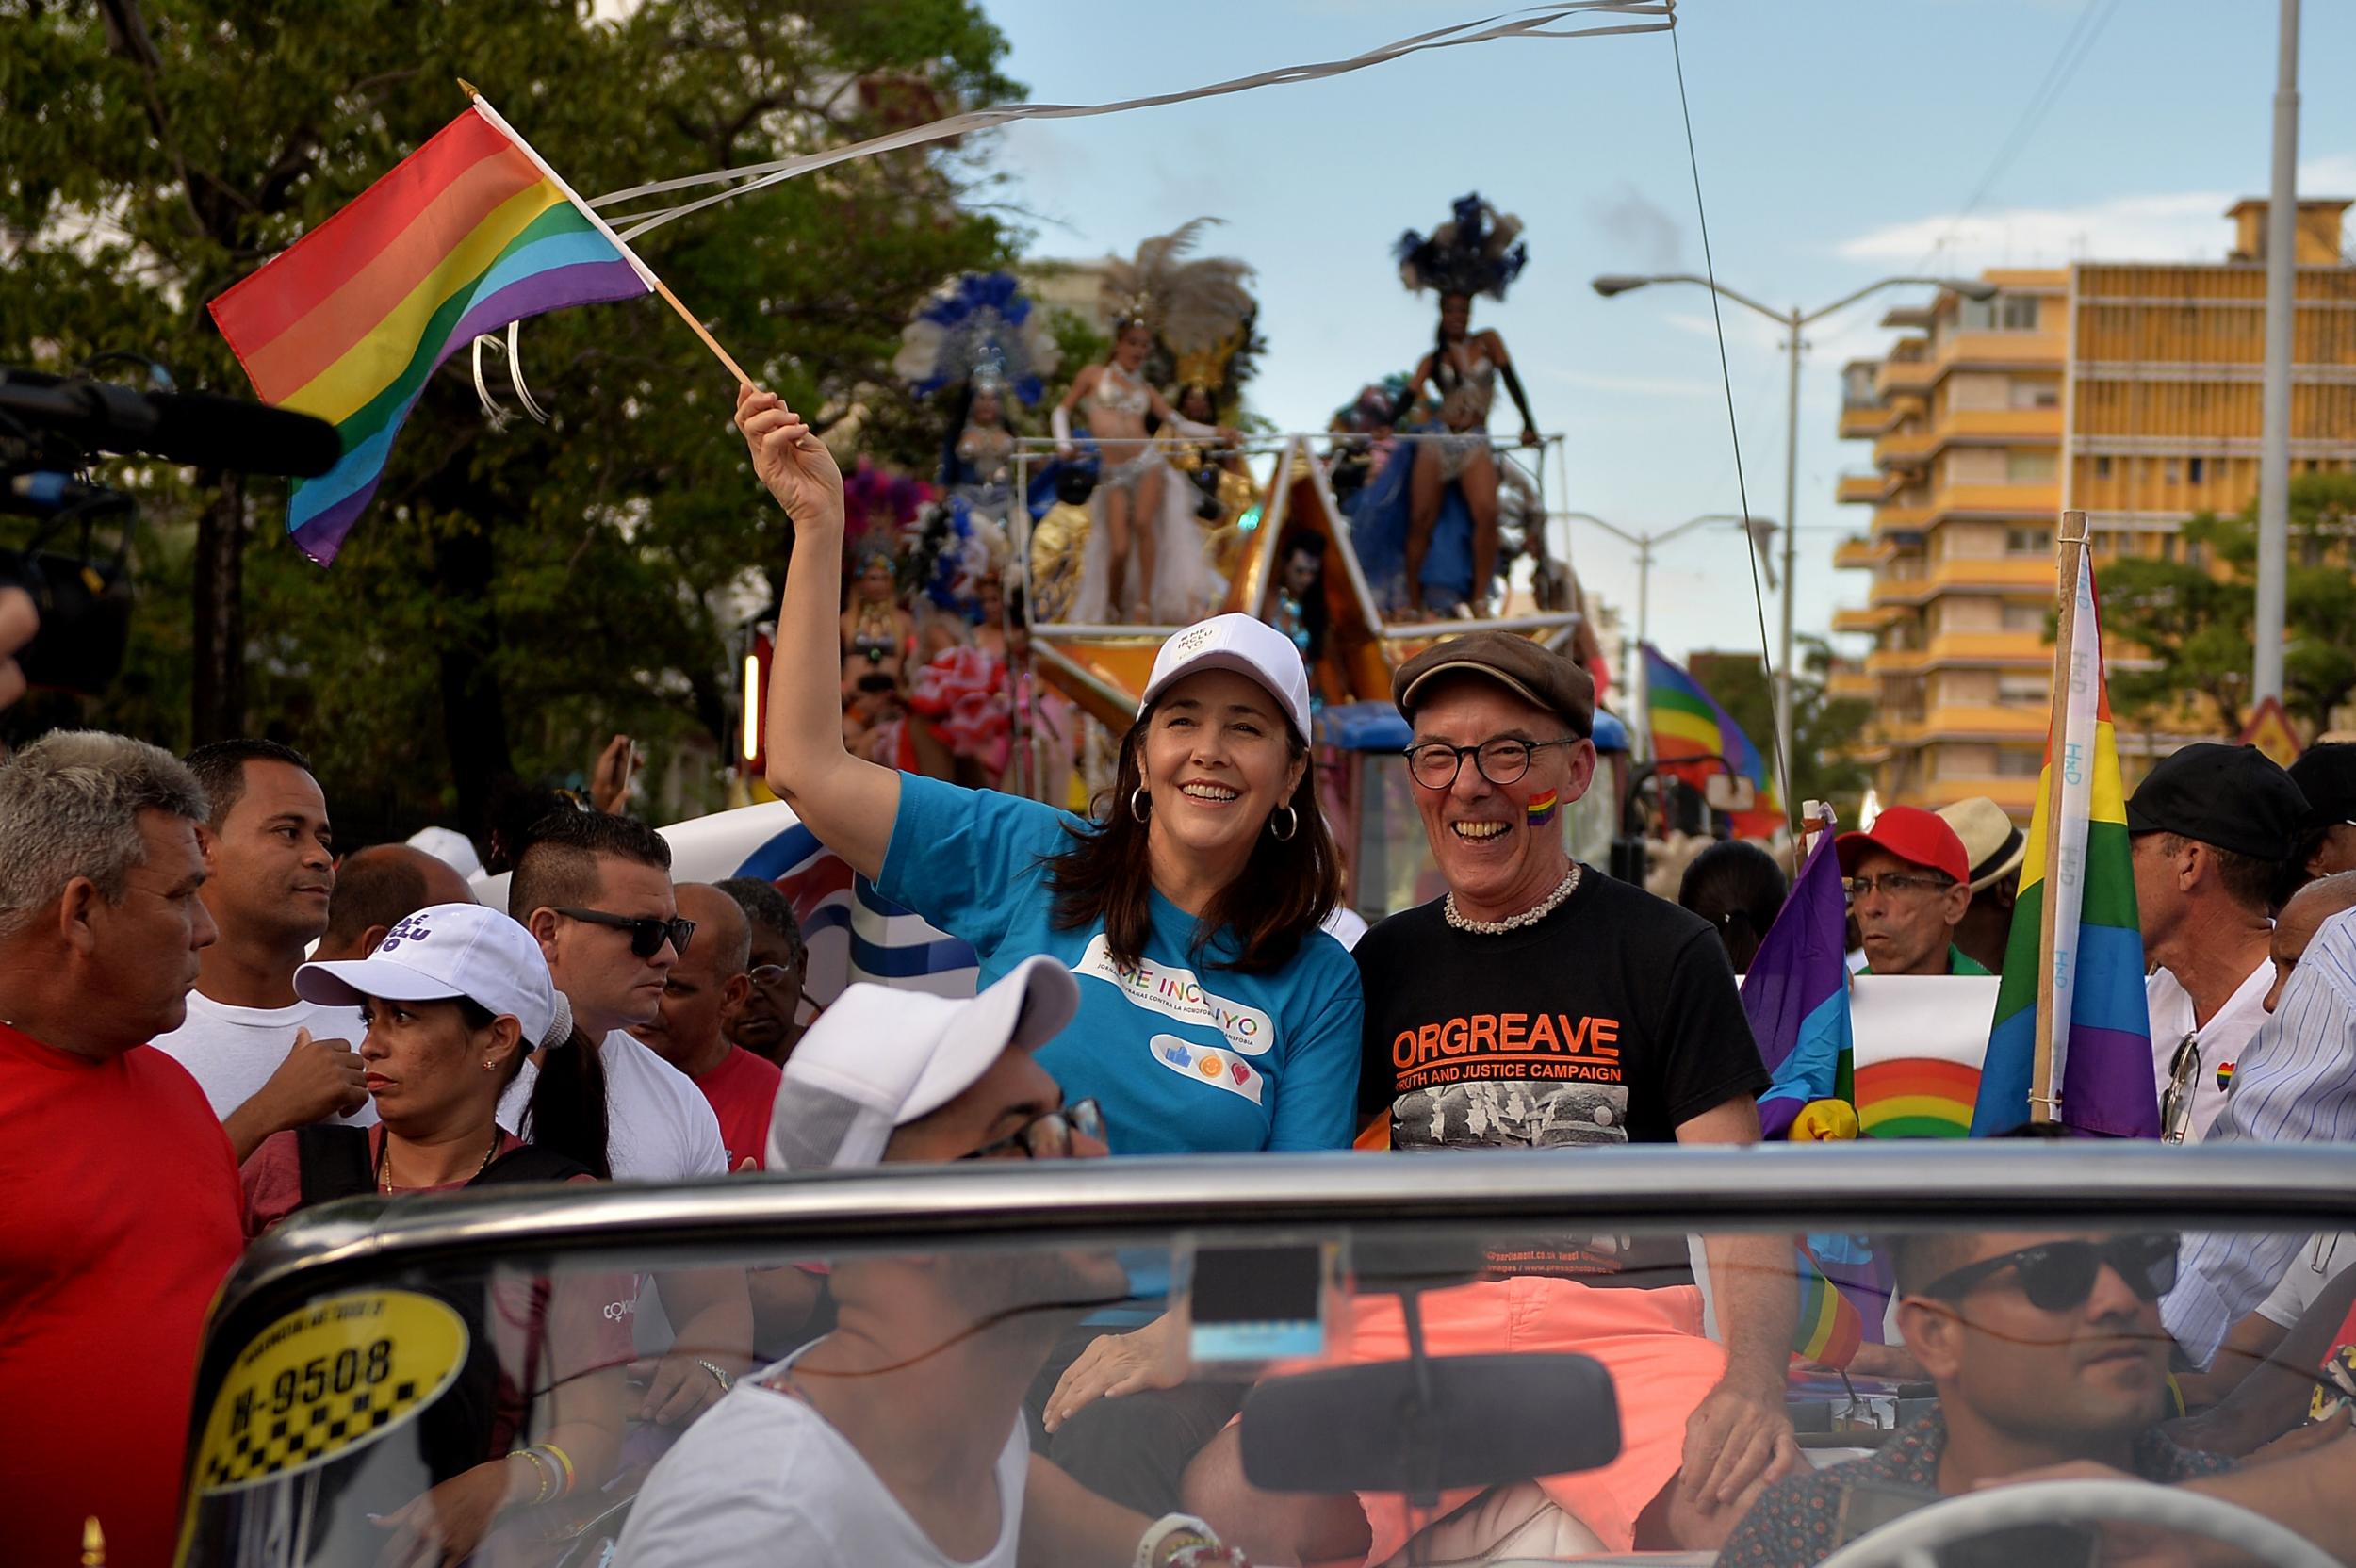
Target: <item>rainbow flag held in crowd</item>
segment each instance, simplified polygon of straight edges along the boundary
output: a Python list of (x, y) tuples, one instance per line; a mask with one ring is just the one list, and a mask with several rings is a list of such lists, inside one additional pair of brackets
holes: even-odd
[(344, 456), (326, 475), (292, 482), (286, 527), (314, 561), (328, 564), (379, 485), (394, 437), (433, 371), (476, 336), (556, 308), (630, 298), (653, 291), (655, 277), (489, 106), (480, 100), (338, 212), (210, 302), (211, 314), (264, 401), (325, 419), (337, 428)]
[[(2058, 845), (2058, 901), (2055, 906), (2052, 991), (2056, 1015), (2067, 1028), (2055, 1031), (2053, 1079), (2059, 1097), (2058, 1120), (2080, 1132), (2123, 1137), (2158, 1137), (2158, 1110), (2145, 988), (2145, 970), (2122, 790), (2100, 636), (2098, 603), (2090, 561), (2081, 550), (2070, 645), (2056, 648), (2057, 733), (2050, 734), (1971, 1132), (1974, 1137), (1997, 1135), (2030, 1121), (2038, 1016), (2041, 923), (2046, 901), (2057, 896), (2045, 876), (2049, 842)], [(2061, 766), (2060, 811), (2051, 812), (2053, 769)]]
[(1822, 832), (1742, 982), (1742, 999), (1772, 1083), (1758, 1103), (1765, 1138), (1784, 1138), (1798, 1112), (1812, 1100), (1853, 1100), (1853, 1037), (1845, 952), (1846, 900), (1831, 831)]
[[(1770, 837), (1786, 820), (1775, 781), (1762, 756), (1741, 727), (1692, 676), (1647, 643), (1641, 649), (1644, 669), (1647, 715), (1655, 758), (1663, 762), (1714, 756), (1723, 757), (1734, 775), (1751, 780), (1756, 790), (1757, 808), (1734, 816), (1735, 832), (1742, 837)], [(1709, 769), (1670, 769), (1698, 789)]]

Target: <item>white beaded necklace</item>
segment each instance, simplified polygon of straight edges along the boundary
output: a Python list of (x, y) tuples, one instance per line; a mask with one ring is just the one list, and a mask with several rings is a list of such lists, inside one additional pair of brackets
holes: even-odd
[(1477, 935), (1497, 935), (1532, 925), (1555, 911), (1575, 892), (1580, 881), (1584, 866), (1575, 860), (1562, 881), (1539, 904), (1518, 914), (1496, 921), (1475, 921), (1462, 915), (1458, 910), (1453, 890), (1445, 897), (1443, 910), (1447, 923), (1456, 929)]

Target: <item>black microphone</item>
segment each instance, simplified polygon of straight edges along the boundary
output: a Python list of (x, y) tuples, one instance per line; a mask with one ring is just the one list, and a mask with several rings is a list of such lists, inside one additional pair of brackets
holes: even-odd
[(22, 424), (51, 431), (85, 448), (120, 453), (154, 455), (180, 463), (243, 472), (316, 477), (331, 469), (341, 456), (341, 441), (335, 427), (321, 419), (260, 403), (202, 392), (148, 394), (105, 382), (61, 379), (18, 370), (0, 373), (0, 415)]

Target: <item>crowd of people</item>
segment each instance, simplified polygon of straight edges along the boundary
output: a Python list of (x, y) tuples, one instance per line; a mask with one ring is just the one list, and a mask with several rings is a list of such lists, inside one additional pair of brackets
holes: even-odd
[[(367, 1192), (405, 1200), (502, 1182), (661, 1182), (957, 1159), (1756, 1143), (1768, 1083), (1736, 980), (1782, 894), (1773, 859), (1733, 845), (1695, 861), (1681, 908), (1571, 858), (1561, 815), (1595, 780), (1595, 680), (1576, 659), (1495, 630), (1439, 641), (1395, 673), (1415, 803), (1447, 893), (1344, 944), (1330, 932), (1343, 870), (1312, 782), (1310, 683), (1297, 637), (1248, 615), (1215, 615), (1165, 641), (1093, 815), (880, 761), (852, 742), (841, 688), (799, 674), (907, 657), (898, 622), (844, 608), (845, 489), (831, 454), (776, 396), (744, 387), (736, 410), (756, 473), (794, 524), (767, 708), (767, 783), (849, 867), (977, 954), (979, 994), (961, 1003), (856, 986), (806, 1024), (794, 912), (767, 883), (675, 884), (663, 836), (614, 811), (557, 809), (503, 838), (504, 908), (415, 846), (337, 853), (330, 803), (300, 753), (262, 740), (211, 744), (182, 760), (120, 735), (54, 733), (0, 766), (0, 1408), (25, 1413), (0, 1473), (0, 1515), (23, 1561), (69, 1561), (94, 1518), (117, 1568), (170, 1561), (181, 1527), (183, 1446), (207, 1303), (246, 1244), (306, 1205)], [(987, 1253), (489, 1281), (467, 1308), (490, 1355), (437, 1404), (427, 1490), (367, 1500), (370, 1545), (400, 1564), (488, 1561), (619, 1494), (636, 1496), (613, 1557), (621, 1565), (1388, 1561), (1423, 1525), (1403, 1497), (1275, 1494), (1252, 1483), (1235, 1422), (1244, 1387), (1189, 1376), (1186, 1298), (1132, 1260), (1079, 1250), (1051, 1260)], [(2094, 1466), (2240, 1499), (2356, 1561), (2356, 1449), (2315, 1369), (2351, 1358), (2347, 1237), (1986, 1232), (1907, 1240), (1895, 1257), (1899, 1348), (1940, 1403), (1864, 1463), (1872, 1477), (1948, 1494), (2026, 1471)], [(1621, 1406), (1620, 1461), (1597, 1473), (1532, 1478), (1588, 1549), (1723, 1547), (1731, 1563), (1810, 1564), (1827, 1554), (1839, 1472), (1807, 1464), (1786, 1402), (1799, 1308), (1789, 1238), (1740, 1233), (1648, 1256), (1571, 1231), (1489, 1249), (1482, 1280), (1423, 1297), (1419, 1331), (1434, 1350), (1584, 1350), (1643, 1383)], [(2182, 1141), (2336, 1141), (2356, 1137), (2356, 753), (2317, 750), (2290, 776), (2247, 748), (2191, 747), (2155, 767), (2127, 806), (2151, 956), (2156, 1079)], [(2022, 858), (2017, 831), (1970, 802), (1940, 814), (1896, 808), (1838, 845), (1865, 963), (1875, 974), (1967, 974), (1984, 962), (1972, 910), (2001, 908)], [(1366, 1304), (1333, 1348), (1344, 1361), (1397, 1357), (1403, 1319)], [(2201, 1371), (2191, 1415), (2162, 1429), (2173, 1355)]]

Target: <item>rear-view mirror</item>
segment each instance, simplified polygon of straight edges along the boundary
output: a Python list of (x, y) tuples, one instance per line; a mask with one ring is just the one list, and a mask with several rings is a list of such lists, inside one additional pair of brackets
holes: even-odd
[(1409, 1359), (1319, 1370), (1264, 1381), (1246, 1400), (1239, 1422), (1245, 1477), (1263, 1491), (1308, 1493), (1385, 1492), (1429, 1496), (1446, 1489), (1491, 1486), (1545, 1476), (1598, 1468), (1617, 1459), (1621, 1446), (1615, 1395), (1609, 1372), (1595, 1359), (1572, 1353), (1433, 1357), (1418, 1367)]

